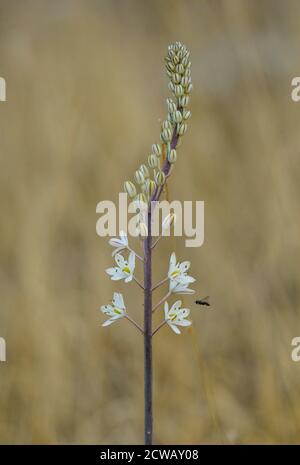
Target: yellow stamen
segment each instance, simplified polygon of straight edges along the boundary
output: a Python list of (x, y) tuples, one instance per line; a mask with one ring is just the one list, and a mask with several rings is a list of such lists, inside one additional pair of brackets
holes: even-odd
[(176, 270), (172, 272), (171, 275), (173, 277), (175, 277), (179, 275), (180, 273), (180, 271), (178, 270)]

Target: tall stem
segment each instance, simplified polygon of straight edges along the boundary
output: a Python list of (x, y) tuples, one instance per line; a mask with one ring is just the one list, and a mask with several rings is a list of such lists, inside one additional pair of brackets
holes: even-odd
[[(152, 255), (151, 210), (152, 204), (150, 203), (148, 214), (148, 235), (144, 241), (144, 437), (145, 445), (152, 445), (153, 418), (152, 407), (152, 332)], [(178, 140), (178, 137), (175, 126), (173, 133), (171, 144), (171, 148), (176, 148)], [(166, 176), (170, 173), (171, 166), (167, 158), (162, 169)], [(162, 187), (157, 188), (151, 200), (159, 200), (162, 191)]]
[(153, 416), (152, 411), (152, 252), (151, 245), (152, 247), (151, 226), (151, 207), (148, 213), (148, 235), (144, 242), (144, 423), (145, 426), (144, 431), (145, 445), (152, 445), (152, 440)]

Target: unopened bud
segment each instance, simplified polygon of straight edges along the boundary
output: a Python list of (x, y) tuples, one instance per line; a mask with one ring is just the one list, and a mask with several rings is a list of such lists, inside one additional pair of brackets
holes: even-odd
[(124, 189), (131, 198), (135, 197), (137, 192), (136, 189), (135, 185), (130, 181), (126, 181), (124, 184)]
[(142, 184), (145, 182), (145, 178), (142, 171), (141, 170), (137, 170), (135, 173), (134, 177), (136, 182), (141, 185)]
[(160, 144), (153, 144), (152, 147), (152, 151), (155, 155), (160, 156), (162, 152), (161, 153), (161, 148)]
[(175, 88), (174, 92), (177, 97), (179, 97), (183, 95), (184, 91), (183, 86), (181, 85), (176, 85)]
[(175, 84), (174, 86), (173, 82), (170, 81), (168, 85), (170, 91), (173, 92), (175, 91)]
[(187, 124), (184, 123), (180, 124), (177, 128), (177, 133), (180, 137), (181, 136), (186, 132), (187, 128)]
[(177, 112), (173, 113), (172, 118), (173, 116), (173, 121), (177, 123), (180, 123), (182, 120), (182, 113), (179, 111), (175, 111)]
[(172, 123), (171, 125), (170, 121), (166, 120), (167, 121), (164, 121), (162, 125), (162, 129), (172, 129)]
[(169, 98), (168, 97), (167, 102), (168, 111), (171, 113), (175, 111), (176, 111), (177, 108), (175, 102), (171, 101), (173, 100)]
[(185, 69), (182, 63), (178, 63), (180, 64), (177, 64), (176, 68), (175, 68), (177, 73), (183, 74)]
[(156, 155), (154, 154), (150, 154), (148, 158), (148, 164), (150, 168), (154, 168), (157, 167), (158, 163), (158, 159)]
[(144, 193), (139, 193), (139, 194), (135, 196), (134, 200), (139, 203), (143, 204), (147, 204), (147, 199)]
[(183, 113), (183, 118), (186, 120), (190, 118), (191, 116), (191, 111), (189, 110), (184, 110)]
[(175, 149), (172, 149), (168, 154), (168, 160), (170, 164), (171, 164), (175, 163), (177, 158), (177, 154)]
[(180, 136), (184, 136), (182, 135), (186, 132), (187, 128), (187, 124), (183, 123), (178, 126), (180, 127), (177, 127), (177, 134)]
[(185, 77), (182, 78), (181, 83), (182, 86), (186, 87), (190, 84), (191, 80), (190, 77), (185, 76)]
[(174, 73), (176, 74), (172, 74), (172, 79), (175, 84), (180, 84), (181, 80), (181, 75), (178, 73)]
[(156, 174), (155, 179), (155, 183), (156, 181), (157, 186), (162, 186), (164, 184), (165, 180), (165, 176), (164, 172), (160, 171), (159, 170)]
[(143, 163), (140, 167), (140, 170), (144, 177), (144, 178), (148, 178), (149, 176), (149, 171), (146, 165), (144, 164)]
[(148, 193), (149, 197), (152, 197), (156, 189), (156, 184), (153, 180), (149, 180), (148, 187)]
[(188, 94), (192, 92), (193, 86), (191, 82), (187, 87), (186, 89), (186, 93), (188, 93)]
[(180, 96), (179, 104), (181, 107), (185, 107), (188, 106), (189, 102), (189, 96), (185, 95), (181, 97)]
[(172, 137), (172, 133), (171, 129), (164, 129), (161, 134), (161, 138), (163, 142), (167, 143), (167, 142), (171, 141)]

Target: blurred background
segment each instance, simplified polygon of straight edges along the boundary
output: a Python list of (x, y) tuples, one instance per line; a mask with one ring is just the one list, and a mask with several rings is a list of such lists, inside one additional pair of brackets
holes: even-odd
[(299, 231), (299, 206), (300, 186), (299, 153), (300, 105), (291, 100), (291, 79), (300, 74), (300, 3), (296, 0), (167, 0), (163, 1), (71, 0), (0, 0), (0, 74), (7, 82), (7, 103), (0, 103), (1, 165), (0, 176), (1, 231), (0, 236), (0, 336), (7, 340), (7, 362), (0, 365), (0, 443), (69, 443), (126, 444), (143, 442), (143, 340), (126, 320), (106, 329), (100, 327), (104, 319), (98, 308), (110, 300), (114, 289), (122, 290), (132, 316), (142, 323), (142, 296), (134, 283), (113, 285), (104, 270), (113, 263), (107, 240), (96, 235), (96, 204), (103, 199), (117, 201), (124, 180), (132, 178), (134, 170), (147, 158), (151, 145), (159, 140), (160, 122), (166, 115), (167, 82), (163, 61), (168, 44), (178, 39), (191, 48), (193, 91), (191, 102), (192, 115), (169, 186), (170, 199), (205, 201), (205, 244), (199, 249), (184, 248), (183, 238), (167, 239), (156, 248), (155, 281), (163, 277), (171, 252), (175, 250), (179, 259), (192, 259), (191, 274), (197, 278), (196, 297), (210, 296), (213, 310), (204, 310), (193, 304), (193, 296), (183, 300), (192, 310), (193, 326), (178, 337), (166, 326), (154, 338), (154, 441), (161, 444), (220, 443), (297, 443), (300, 438), (300, 365), (291, 360), (291, 338), (300, 336)]

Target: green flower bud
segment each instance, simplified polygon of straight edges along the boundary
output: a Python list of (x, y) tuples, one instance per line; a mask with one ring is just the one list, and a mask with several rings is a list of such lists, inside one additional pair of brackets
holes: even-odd
[(176, 67), (176, 69), (175, 67), (177, 73), (183, 74), (185, 70), (185, 69), (182, 63), (179, 63)]
[(171, 129), (164, 129), (161, 134), (161, 138), (163, 142), (167, 143), (167, 142), (171, 141), (172, 137), (172, 133)]
[(182, 121), (182, 114), (179, 110), (177, 111), (174, 113), (173, 113), (172, 117), (174, 122), (179, 123)]
[(177, 134), (180, 136), (184, 135), (185, 131), (186, 133), (187, 128), (187, 124), (183, 123), (182, 122), (179, 126), (178, 124), (177, 130)]
[(144, 178), (148, 178), (149, 176), (149, 171), (146, 165), (144, 164), (143, 163), (140, 167), (140, 170), (144, 177)]
[(189, 102), (189, 96), (185, 95), (181, 97), (180, 97), (179, 101), (179, 105), (182, 107), (184, 107), (188, 106)]
[(145, 182), (145, 178), (141, 170), (137, 170), (135, 173), (134, 177), (136, 182), (141, 185), (142, 184)]
[(192, 92), (193, 86), (191, 82), (187, 87), (186, 89), (186, 93), (188, 93), (188, 94)]
[(179, 73), (174, 73), (176, 74), (172, 74), (172, 79), (175, 84), (179, 84), (181, 81), (181, 77)]
[(175, 65), (170, 61), (168, 61), (166, 65), (166, 67), (169, 71), (174, 72), (175, 68)]
[(170, 164), (171, 164), (175, 163), (177, 158), (177, 154), (175, 149), (172, 149), (168, 154), (168, 160)]
[(131, 198), (135, 197), (137, 192), (136, 189), (135, 185), (130, 181), (126, 181), (124, 184), (124, 189)]
[(190, 84), (191, 80), (190, 77), (184, 76), (186, 77), (183, 77), (181, 81), (181, 86), (182, 84), (185, 88), (186, 87)]
[(182, 85), (176, 85), (175, 88), (174, 92), (177, 97), (179, 97), (183, 95), (184, 94), (184, 90)]
[(156, 173), (155, 180), (157, 186), (162, 186), (164, 184), (165, 180), (165, 176), (164, 172), (160, 171), (159, 171)]
[(171, 125), (170, 121), (164, 121), (162, 125), (162, 129), (172, 129), (172, 123)]
[(187, 67), (189, 61), (189, 57), (187, 56), (185, 56), (182, 60), (182, 65), (185, 67)]
[(173, 82), (169, 82), (168, 86), (170, 91), (173, 92), (175, 91), (175, 84), (174, 86)]
[(162, 153), (160, 144), (153, 144), (152, 146), (152, 150), (153, 154), (154, 154), (159, 157), (161, 154)]
[(154, 168), (158, 166), (158, 159), (156, 155), (154, 154), (150, 154), (148, 158), (148, 164), (150, 168)]
[(183, 113), (183, 118), (186, 120), (190, 118), (191, 116), (191, 111), (189, 110), (184, 110)]
[(141, 194), (136, 195), (134, 199), (134, 200), (138, 202), (147, 203), (147, 199), (144, 193), (139, 193)]
[(152, 197), (156, 189), (156, 184), (153, 180), (149, 180), (148, 189), (148, 193), (149, 197)]
[(168, 111), (171, 113), (175, 111), (176, 111), (177, 108), (175, 102), (171, 101), (173, 100), (169, 98), (167, 100)]
[(186, 69), (184, 73), (184, 77), (191, 78), (191, 70), (190, 69)]

